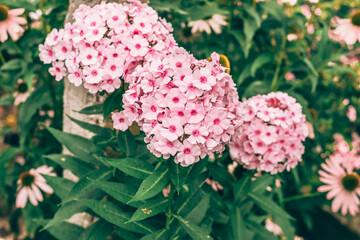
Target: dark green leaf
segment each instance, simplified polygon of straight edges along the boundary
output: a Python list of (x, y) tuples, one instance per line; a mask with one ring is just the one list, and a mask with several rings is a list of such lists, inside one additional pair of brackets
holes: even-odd
[(110, 129), (101, 127), (97, 125), (88, 123), (86, 122), (81, 121), (71, 117), (72, 116), (67, 115), (68, 118), (79, 126), (86, 130), (90, 131), (91, 132), (99, 135), (105, 132), (105, 131), (109, 131), (111, 133), (113, 132)]
[(107, 97), (104, 102), (103, 107), (103, 112), (104, 122), (110, 114), (114, 111), (121, 108), (123, 91), (124, 90), (118, 89)]
[(264, 53), (260, 55), (256, 57), (256, 58), (253, 62), (251, 66), (251, 76), (254, 77), (255, 77), (256, 71), (261, 68), (265, 64), (270, 62), (273, 61), (273, 56), (269, 53)]
[(0, 69), (1, 71), (12, 70), (16, 70), (21, 69), (24, 62), (22, 61), (24, 60), (18, 59), (15, 59), (11, 60), (3, 64)]
[(162, 165), (157, 169), (148, 177), (143, 181), (139, 188), (137, 192), (130, 202), (144, 200), (148, 199), (155, 196), (156, 195), (162, 191), (167, 185), (169, 181), (170, 176), (169, 175), (169, 170), (168, 166), (164, 165)]
[(116, 225), (117, 226), (127, 230), (139, 233), (146, 234), (154, 232), (153, 228), (149, 225), (145, 223), (136, 222), (132, 223), (125, 223), (130, 220), (131, 214), (123, 211), (120, 207), (115, 204), (111, 202), (100, 201), (94, 200), (84, 199), (79, 201), (84, 204), (101, 217), (107, 221)]
[(88, 174), (89, 172), (94, 170), (94, 167), (88, 163), (81, 160), (73, 156), (60, 154), (51, 154), (53, 155), (48, 155), (44, 156), (44, 157), (49, 159), (61, 166), (62, 168), (70, 170), (73, 174), (80, 178), (81, 178)]
[(245, 222), (242, 215), (240, 208), (236, 206), (234, 206), (234, 208), (231, 213), (230, 224), (233, 237), (233, 239), (240, 240), (246, 240), (245, 236), (246, 236)]
[(0, 192), (4, 193), (5, 185), (6, 170), (8, 169), (8, 165), (20, 151), (20, 149), (18, 148), (13, 147), (9, 147), (1, 153), (0, 154)]
[(139, 179), (144, 179), (148, 177), (153, 173), (154, 169), (154, 167), (150, 164), (143, 160), (132, 158), (117, 159), (101, 158), (101, 159), (105, 161), (112, 166), (129, 175)]
[(50, 185), (53, 189), (56, 195), (63, 200), (69, 193), (73, 187), (75, 183), (67, 179), (53, 176), (45, 175), (42, 176), (46, 179), (48, 185)]
[(103, 104), (97, 104), (95, 105), (89, 106), (82, 109), (83, 110), (78, 111), (78, 113), (86, 115), (91, 115), (102, 114), (103, 112)]
[(174, 161), (170, 161), (169, 167), (170, 171), (170, 176), (173, 183), (174, 184), (177, 191), (179, 193), (180, 190), (185, 183), (188, 175), (192, 167), (183, 167), (179, 164), (175, 163)]
[(141, 240), (168, 240), (169, 238), (169, 231), (168, 233), (167, 229), (161, 229), (153, 233), (147, 235), (140, 239)]
[(68, 202), (79, 198), (84, 196), (84, 195), (88, 194), (97, 189), (97, 187), (94, 183), (94, 180), (105, 180), (109, 178), (112, 174), (112, 171), (107, 169), (99, 169), (91, 172), (77, 182), (71, 190), (64, 201), (64, 202)]
[(249, 191), (248, 196), (256, 205), (257, 205), (265, 211), (272, 215), (273, 216), (277, 216), (288, 219), (293, 219), (288, 213), (273, 201), (270, 198), (250, 192)]
[(163, 199), (156, 199), (150, 200), (140, 206), (132, 216), (129, 222), (134, 222), (143, 220), (161, 213), (165, 211), (169, 205), (169, 201), (168, 197)]
[(254, 81), (248, 86), (243, 95), (243, 97), (248, 98), (249, 98), (256, 95), (261, 94), (266, 94), (270, 92), (270, 87), (266, 82), (260, 81)]
[(213, 239), (204, 229), (199, 227), (193, 223), (190, 222), (186, 220), (179, 216), (173, 214), (173, 215), (180, 223), (186, 232), (195, 240), (206, 240)]

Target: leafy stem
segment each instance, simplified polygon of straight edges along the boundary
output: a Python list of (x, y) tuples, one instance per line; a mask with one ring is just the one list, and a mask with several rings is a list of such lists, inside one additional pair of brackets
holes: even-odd
[(302, 200), (303, 199), (315, 197), (324, 195), (326, 193), (324, 192), (314, 192), (316, 193), (311, 193), (299, 195), (294, 196), (286, 198), (284, 198), (282, 202), (285, 203), (298, 200)]
[(2, 52), (0, 49), (0, 59), (2, 64), (5, 64), (5, 60), (2, 54)]
[(175, 187), (171, 181), (170, 189), (169, 200), (169, 204), (168, 209), (166, 215), (167, 216), (166, 223), (166, 229), (169, 230), (170, 230), (170, 225), (172, 221), (172, 202), (174, 195), (175, 191)]
[(274, 76), (272, 80), (271, 87), (270, 86), (271, 91), (276, 91), (277, 89), (277, 83), (280, 71), (281, 64), (284, 56), (285, 54), (286, 36), (284, 33), (282, 36), (282, 40), (280, 52), (277, 61), (277, 65)]

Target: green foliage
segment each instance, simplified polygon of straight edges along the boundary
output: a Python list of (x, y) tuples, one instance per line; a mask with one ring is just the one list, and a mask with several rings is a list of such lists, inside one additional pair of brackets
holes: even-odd
[[(315, 139), (307, 139), (303, 163), (292, 172), (275, 175), (264, 174), (260, 175), (238, 166), (230, 173), (229, 168), (232, 163), (228, 149), (212, 158), (207, 157), (187, 168), (175, 163), (173, 157), (167, 159), (157, 158), (148, 151), (142, 135), (135, 135), (129, 130), (123, 132), (100, 126), (69, 117), (73, 123), (95, 135), (90, 139), (61, 131), (63, 113), (62, 112), (63, 82), (57, 82), (47, 72), (49, 66), (43, 65), (38, 59), (38, 45), (42, 43), (50, 30), (62, 26), (67, 12), (68, 1), (25, 1), (21, 0), (9, 1), (0, 0), (0, 4), (4, 4), (12, 8), (25, 8), (25, 16), (30, 23), (29, 13), (41, 9), (40, 28), (36, 28), (29, 24), (24, 34), (17, 42), (7, 41), (0, 45), (0, 52), (4, 62), (0, 62), (0, 108), (6, 110), (0, 121), (11, 122), (13, 107), (18, 95), (24, 93), (29, 96), (16, 107), (18, 112), (16, 124), (0, 127), (0, 137), (6, 136), (10, 146), (0, 153), (0, 185), (1, 201), (0, 212), (11, 217), (12, 229), (16, 233), (18, 219), (22, 217), (30, 239), (140, 239), (144, 240), (191, 239), (259, 240), (294, 239), (295, 234), (309, 239), (359, 239), (329, 214), (321, 210), (321, 206), (328, 203), (323, 196), (316, 193), (319, 183), (317, 172), (321, 162), (333, 152), (333, 135), (339, 131), (349, 141), (352, 132), (359, 132), (359, 118), (353, 123), (346, 117), (347, 105), (352, 105), (359, 111), (360, 102), (358, 78), (359, 63), (348, 65), (340, 60), (356, 52), (329, 38), (331, 16), (347, 17), (350, 13), (350, 1), (325, 1), (314, 4), (301, 0), (293, 7), (286, 3), (281, 5), (274, 0), (258, 1), (208, 0), (183, 1), (167, 0), (151, 0), (150, 4), (173, 25), (175, 38), (179, 44), (200, 59), (209, 57), (212, 52), (216, 51), (227, 56), (231, 63), (231, 73), (238, 90), (240, 99), (280, 90), (293, 96), (302, 106), (307, 119), (314, 127)], [(45, 180), (54, 190), (54, 195), (46, 195), (44, 201), (36, 208), (29, 204), (22, 210), (12, 211), (17, 189), (16, 181), (21, 173), (42, 165), (53, 166), (57, 176), (44, 176)], [(121, 111), (124, 87), (105, 97), (104, 103), (86, 107), (77, 113), (86, 115), (101, 115), (106, 125), (112, 112)], [(222, 34), (199, 32), (191, 34), (189, 22), (199, 20), (209, 20), (215, 13), (226, 16), (227, 26), (222, 27)], [(100, 219), (91, 225), (82, 227), (66, 222), (76, 213), (86, 213)], [(276, 236), (263, 226), (269, 217), (283, 229), (280, 237)], [(320, 8), (323, 12), (320, 16), (314, 15), (308, 19), (300, 12), (303, 4), (310, 5), (311, 9)], [(66, 179), (62, 170), (68, 170), (78, 177), (78, 181)], [(61, 154), (63, 146), (70, 151), (69, 155)], [(314, 33), (307, 32), (307, 27), (313, 24)], [(289, 41), (289, 34), (295, 34), (295, 40)], [(24, 162), (18, 161), (16, 157), (24, 157)], [(296, 79), (288, 78), (291, 72)], [(221, 185), (210, 185), (215, 182)]]

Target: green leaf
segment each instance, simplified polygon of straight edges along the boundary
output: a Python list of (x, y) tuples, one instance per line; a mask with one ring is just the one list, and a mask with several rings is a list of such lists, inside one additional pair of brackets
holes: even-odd
[(15, 59), (11, 60), (3, 64), (0, 69), (1, 71), (18, 70), (22, 68), (24, 64), (24, 61), (20, 59)]
[(94, 183), (94, 180), (105, 180), (109, 178), (112, 174), (112, 171), (107, 169), (99, 169), (91, 172), (84, 177), (82, 178), (76, 183), (67, 196), (64, 201), (65, 203), (74, 200), (76, 200), (85, 195), (88, 194), (97, 189), (97, 187)]
[(60, 154), (51, 154), (53, 155), (48, 155), (44, 156), (44, 157), (49, 159), (61, 166), (63, 169), (67, 169), (69, 170), (75, 175), (80, 178), (81, 178), (88, 174), (89, 172), (94, 170), (94, 167), (90, 164), (81, 160), (80, 159), (73, 156)]
[(7, 95), (3, 95), (5, 96), (0, 97), (0, 107), (11, 105), (14, 103), (14, 97), (9, 94)]
[(134, 137), (131, 133), (129, 129), (124, 132), (122, 131), (118, 131), (118, 136), (117, 134), (118, 140), (118, 145), (121, 150), (126, 154), (126, 157), (132, 157), (136, 156), (137, 152), (137, 145)]
[(165, 212), (165, 211), (169, 205), (169, 199), (167, 198), (165, 199), (157, 199), (151, 200), (140, 206), (139, 207), (132, 216), (129, 222), (134, 222), (138, 221), (143, 220), (161, 213)]
[(256, 178), (256, 180), (251, 183), (251, 192), (258, 194), (264, 194), (265, 190), (266, 192), (266, 187), (270, 185), (274, 182), (275, 177), (273, 175), (267, 174), (260, 177)]
[(145, 223), (133, 222), (135, 223), (125, 223), (130, 220), (131, 214), (123, 211), (120, 207), (115, 204), (111, 202), (93, 200), (85, 199), (80, 200), (80, 202), (84, 204), (101, 217), (107, 221), (121, 228), (131, 231), (139, 233), (146, 234), (154, 232), (154, 229), (149, 225)]
[(261, 7), (273, 17), (280, 22), (282, 22), (286, 16), (285, 16), (283, 8), (278, 3), (269, 1), (268, 2), (264, 2), (260, 4)]
[(260, 28), (261, 24), (261, 18), (257, 11), (256, 10), (253, 6), (244, 5), (244, 9), (255, 21), (258, 28)]
[(106, 162), (112, 166), (129, 175), (139, 179), (144, 179), (148, 177), (153, 173), (154, 169), (154, 167), (150, 164), (143, 160), (141, 160), (134, 158), (114, 159), (105, 158), (101, 158), (102, 160)]
[(169, 172), (169, 168), (165, 165), (163, 165), (158, 168), (148, 177), (143, 181), (139, 188), (137, 192), (130, 202), (144, 200), (148, 199), (155, 196), (156, 195), (162, 191), (167, 185), (170, 179)]
[(65, 222), (63, 222), (58, 225), (59, 226), (55, 226), (47, 228), (47, 230), (49, 233), (55, 237), (60, 240), (77, 239), (77, 238), (84, 230), (84, 228), (78, 226), (70, 223)]
[(291, 225), (290, 219), (284, 218), (280, 216), (274, 216), (273, 219), (275, 223), (279, 225), (283, 232), (283, 235), (288, 239), (294, 239), (295, 237), (295, 228), (294, 228), (292, 223)]
[(238, 86), (242, 84), (249, 76), (250, 78), (251, 72), (250, 74), (251, 65), (249, 64), (248, 63), (242, 71), (238, 78), (237, 83)]
[(72, 201), (67, 203), (66, 203), (59, 208), (54, 217), (50, 221), (43, 229), (43, 230), (48, 228), (52, 226), (59, 226), (60, 223), (71, 218), (74, 214), (78, 213), (83, 212), (86, 210), (86, 207), (82, 204), (76, 201)]
[[(95, 182), (94, 180), (94, 184), (101, 189), (120, 202), (126, 204), (134, 197), (137, 191), (136, 187), (130, 184), (119, 183), (113, 182), (109, 182), (96, 180)], [(144, 203), (140, 201), (141, 202), (132, 202), (127, 205), (134, 207), (138, 207), (140, 206)]]
[(247, 87), (242, 97), (249, 98), (256, 95), (261, 94), (266, 94), (270, 92), (270, 87), (268, 83), (261, 81), (254, 81)]
[(273, 61), (273, 56), (269, 53), (264, 53), (258, 56), (257, 56), (253, 63), (252, 63), (250, 72), (252, 77), (255, 77), (256, 71), (261, 68), (265, 64), (270, 62)]
[(273, 216), (277, 216), (288, 219), (293, 219), (285, 210), (280, 207), (271, 199), (267, 197), (250, 192), (249, 191), (248, 196), (256, 205), (257, 205), (265, 211), (272, 215)]
[(248, 58), (250, 49), (252, 45), (252, 40), (255, 35), (256, 30), (257, 32), (258, 27), (256, 23), (253, 19), (248, 18), (244, 18), (246, 19), (243, 19), (244, 23), (244, 32), (246, 39), (243, 51), (244, 51), (244, 54), (245, 58)]
[(39, 88), (34, 92), (34, 93), (30, 95), (24, 103), (20, 105), (18, 123), (19, 124), (20, 132), (26, 133), (27, 131), (28, 124), (32, 124), (31, 120), (38, 110), (40, 108), (44, 105), (52, 102), (49, 92), (49, 90), (47, 86), (43, 86)]
[(64, 132), (50, 127), (46, 127), (53, 136), (72, 153), (77, 157), (84, 161), (88, 162), (89, 163), (96, 164), (100, 162), (95, 158), (96, 157), (91, 156), (91, 151), (97, 150), (97, 147), (89, 140), (80, 136)]
[(193, 6), (189, 9), (188, 9), (190, 20), (191, 21), (193, 21), (205, 19), (210, 17), (215, 14), (228, 15), (228, 11), (222, 10), (218, 8), (215, 8), (207, 6), (203, 7), (197, 6)]
[(43, 176), (46, 180), (47, 184), (51, 186), (49, 187), (52, 187), (55, 193), (59, 198), (63, 200), (69, 193), (73, 187), (75, 183), (69, 180), (64, 178), (46, 175), (43, 175)]
[(166, 228), (162, 229), (161, 229), (153, 233), (147, 235), (140, 239), (141, 240), (168, 240), (169, 238), (169, 233)]
[(75, 111), (73, 112), (77, 112), (81, 114), (88, 115), (93, 115), (102, 114), (103, 112), (103, 104), (97, 104), (95, 105), (94, 105), (86, 107), (79, 111)]
[(251, 184), (251, 180), (252, 176), (250, 175), (243, 177), (236, 182), (234, 188), (233, 187), (234, 200), (235, 202), (240, 200), (242, 198), (246, 196), (250, 189)]
[(118, 89), (107, 97), (104, 102), (103, 107), (103, 112), (104, 122), (110, 114), (114, 111), (121, 108), (123, 91), (122, 89)]
[(33, 67), (32, 69), (26, 72), (24, 76), (24, 80), (27, 86), (27, 88), (29, 92), (30, 93), (31, 93), (34, 80), (35, 76), (36, 76), (34, 72), (35, 71)]
[(206, 213), (210, 206), (210, 195), (208, 194), (203, 198), (202, 198), (200, 202), (197, 205), (197, 206), (192, 209), (191, 210), (186, 216), (186, 220), (187, 219), (193, 223), (196, 224), (200, 224), (204, 218)]
[[(113, 225), (108, 222), (101, 219), (100, 220), (94, 223), (84, 231), (83, 231), (78, 239), (85, 240), (107, 240), (109, 236), (113, 233), (114, 229)], [(67, 238), (70, 239), (74, 239), (72, 238)]]
[(231, 230), (233, 237), (233, 239), (240, 240), (246, 240), (245, 235), (246, 237), (246, 233), (245, 222), (242, 215), (240, 208), (236, 206), (234, 206), (234, 208), (231, 213), (230, 224)]
[(171, 180), (175, 186), (176, 189), (179, 194), (180, 190), (185, 183), (188, 175), (192, 167), (183, 167), (179, 164), (175, 163), (174, 161), (170, 161), (169, 167), (170, 171), (170, 176)]
[(72, 116), (67, 115), (68, 118), (82, 128), (96, 134), (100, 135), (102, 134), (106, 131), (110, 132), (112, 135), (112, 131), (110, 129), (101, 127), (97, 125), (88, 123), (83, 121), (81, 121), (71, 117)]
[(0, 193), (1, 191), (4, 195), (5, 186), (6, 170), (8, 169), (8, 165), (14, 158), (19, 152), (20, 154), (20, 149), (18, 148), (13, 147), (9, 147), (0, 154)]
[(190, 222), (177, 215), (173, 214), (172, 216), (176, 218), (180, 223), (186, 232), (195, 240), (206, 240), (213, 239), (204, 229), (199, 227), (193, 223)]
[(246, 227), (250, 230), (254, 232), (258, 235), (263, 239), (268, 240), (278, 240), (278, 236), (277, 238), (272, 232), (270, 232), (263, 227), (262, 225), (252, 221), (247, 220), (246, 223)]

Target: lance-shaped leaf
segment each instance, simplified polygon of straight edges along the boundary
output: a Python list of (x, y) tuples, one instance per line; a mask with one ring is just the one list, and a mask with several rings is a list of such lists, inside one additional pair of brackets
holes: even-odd
[(86, 107), (79, 111), (77, 111), (78, 113), (86, 115), (94, 115), (103, 113), (103, 104), (98, 104), (94, 105)]
[(123, 93), (124, 93), (122, 89), (118, 89), (120, 90), (117, 90), (108, 96), (105, 100), (103, 106), (103, 114), (104, 120), (114, 111), (121, 108), (121, 104), (118, 104), (122, 102), (122, 97)]
[(61, 154), (51, 154), (53, 155), (48, 155), (44, 156), (44, 157), (49, 159), (61, 166), (62, 168), (70, 170), (73, 174), (80, 178), (84, 177), (86, 175), (95, 169), (92, 165), (79, 159), (74, 156), (67, 155)]
[(49, 227), (47, 230), (48, 232), (59, 240), (61, 240), (76, 239), (84, 230), (85, 229), (81, 227), (70, 223), (65, 222), (63, 222), (58, 225), (58, 226)]
[(52, 135), (62, 144), (72, 153), (77, 157), (84, 161), (94, 164), (98, 164), (99, 162), (96, 158), (91, 155), (91, 151), (97, 151), (98, 149), (91, 141), (87, 139), (80, 136), (68, 133), (49, 127), (47, 127), (47, 128)]
[(114, 203), (110, 202), (86, 199), (78, 200), (88, 207), (97, 214), (104, 219), (109, 222), (121, 228), (131, 231), (139, 233), (146, 234), (154, 232), (153, 227), (145, 223), (138, 222), (130, 223), (126, 223), (131, 219), (131, 214), (122, 210), (119, 206)]
[(153, 233), (147, 235), (140, 239), (141, 240), (168, 240), (169, 238), (169, 234), (168, 230), (164, 228), (165, 229), (161, 229)]
[(20, 151), (20, 149), (18, 148), (10, 147), (1, 153), (0, 154), (0, 192), (4, 192), (3, 191), (5, 187), (5, 181), (7, 166)]
[(230, 223), (231, 231), (233, 238), (233, 239), (240, 240), (247, 239), (246, 237), (246, 233), (245, 222), (242, 215), (240, 208), (238, 206), (234, 206), (233, 210), (231, 214)]
[[(104, 220), (100, 219), (100, 220), (93, 224), (84, 231), (83, 231), (78, 239), (85, 240), (104, 240), (108, 239), (108, 235), (109, 236), (113, 233), (114, 229), (113, 225), (110, 223)], [(73, 238), (69, 238), (67, 239), (71, 239)]]
[(107, 131), (108, 132), (113, 133), (111, 132), (113, 131), (108, 128), (104, 128), (97, 125), (88, 123), (83, 121), (78, 120), (68, 115), (67, 116), (68, 118), (82, 128), (91, 132), (99, 135), (102, 134)]
[(134, 222), (138, 221), (143, 220), (161, 213), (165, 211), (169, 205), (169, 200), (168, 198), (165, 198), (161, 199), (155, 199), (148, 201), (140, 206), (138, 208), (135, 212), (131, 218), (129, 222)]
[(54, 218), (52, 219), (51, 220), (43, 229), (46, 229), (52, 226), (58, 226), (58, 225), (66, 220), (70, 219), (73, 215), (77, 213), (84, 212), (86, 209), (86, 207), (82, 204), (76, 201), (71, 201), (61, 206), (55, 214)]
[[(96, 180), (98, 181), (94, 181), (94, 184), (101, 189), (120, 202), (126, 204), (134, 197), (137, 191), (137, 189), (134, 185), (121, 183), (102, 181)], [(127, 205), (134, 207), (138, 207), (145, 203), (141, 201), (139, 202), (132, 202)]]
[(152, 174), (143, 181), (138, 190), (136, 194), (131, 200), (130, 202), (145, 200), (155, 196), (156, 195), (162, 191), (167, 185), (169, 181), (170, 176), (169, 175), (169, 169), (167, 165), (161, 165), (160, 167), (155, 170), (153, 174)]
[(110, 165), (131, 176), (140, 179), (144, 179), (148, 177), (153, 173), (154, 169), (154, 167), (146, 161), (134, 158), (113, 159), (105, 158), (101, 158), (102, 160), (106, 162)]
[(185, 183), (189, 173), (193, 166), (193, 165), (189, 167), (183, 167), (179, 164), (175, 163), (174, 161), (170, 161), (169, 165), (170, 173), (171, 180), (175, 186), (176, 189), (179, 194), (181, 188)]
[(274, 216), (277, 216), (288, 219), (293, 219), (286, 211), (279, 206), (273, 201), (269, 198), (250, 192), (249, 191), (248, 196), (256, 205), (257, 205), (265, 211)]
[(46, 175), (43, 175), (43, 176), (46, 180), (47, 184), (51, 186), (53, 189), (56, 195), (63, 200), (69, 193), (73, 187), (75, 183), (74, 182), (64, 178)]
[(97, 189), (97, 186), (93, 183), (95, 182), (90, 180), (90, 179), (95, 180), (105, 180), (109, 178), (112, 174), (112, 171), (107, 169), (99, 169), (91, 172), (83, 178), (78, 181), (71, 190), (70, 192), (64, 201), (65, 203), (70, 201), (75, 200), (83, 196), (92, 192)]
[(208, 240), (213, 239), (207, 232), (207, 231), (193, 223), (184, 219), (181, 217), (174, 214), (173, 213), (173, 217), (177, 219), (180, 223), (186, 232), (195, 240)]

